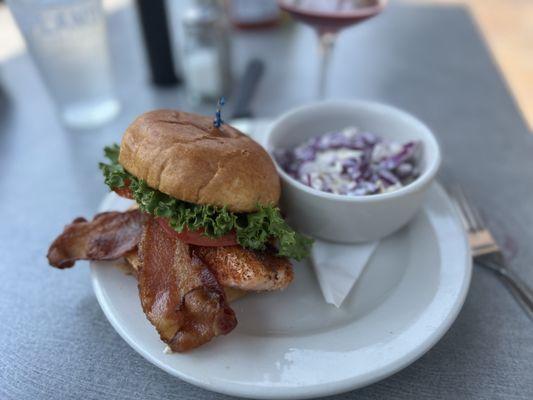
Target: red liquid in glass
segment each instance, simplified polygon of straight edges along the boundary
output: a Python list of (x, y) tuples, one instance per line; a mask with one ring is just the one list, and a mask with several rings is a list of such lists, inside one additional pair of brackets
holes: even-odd
[(335, 33), (341, 29), (360, 22), (376, 15), (381, 12), (385, 4), (386, 0), (278, 0), (278, 5), (284, 10), (291, 14), (293, 18), (314, 27), (321, 33)]

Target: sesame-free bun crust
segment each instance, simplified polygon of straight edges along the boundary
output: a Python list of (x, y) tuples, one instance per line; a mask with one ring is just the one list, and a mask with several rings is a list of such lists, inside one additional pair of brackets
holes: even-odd
[(127, 129), (122, 139), (120, 149), (119, 162), (129, 173), (145, 181), (151, 187), (178, 199), (197, 204), (207, 204), (221, 207), (225, 206), (232, 212), (248, 212), (255, 211), (258, 205), (277, 204), (280, 196), (280, 181), (273, 162), (267, 152), (257, 143), (231, 126), (224, 124), (219, 128), (214, 127), (212, 118), (173, 110), (157, 110), (141, 114)]

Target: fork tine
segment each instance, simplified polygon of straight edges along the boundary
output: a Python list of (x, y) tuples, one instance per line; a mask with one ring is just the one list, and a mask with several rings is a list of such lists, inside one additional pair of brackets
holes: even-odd
[(451, 190), (453, 191), (450, 191), (451, 197), (452, 202), (458, 211), (461, 221), (465, 230), (470, 231), (472, 230), (472, 228), (469, 223), (469, 222), (466, 218), (465, 213), (461, 205), (458, 201), (456, 197), (455, 191)]
[(467, 229), (471, 232), (477, 231), (481, 229), (479, 225), (477, 224), (477, 220), (473, 213), (472, 208), (465, 196), (463, 191), (458, 185), (454, 189), (455, 198), (462, 212), (463, 216), (466, 221)]
[(470, 208), (474, 219), (474, 221), (477, 227), (481, 230), (486, 228), (485, 223), (478, 208), (470, 204)]
[(470, 219), (471, 219), (472, 225), (475, 231), (483, 230), (485, 227), (485, 225), (478, 210), (468, 199), (463, 191), (459, 188), (461, 197)]
[(463, 191), (460, 187), (458, 187), (457, 192), (458, 200), (460, 204), (471, 229), (470, 230), (474, 232), (478, 230), (475, 219), (472, 212), (472, 208), (467, 200)]

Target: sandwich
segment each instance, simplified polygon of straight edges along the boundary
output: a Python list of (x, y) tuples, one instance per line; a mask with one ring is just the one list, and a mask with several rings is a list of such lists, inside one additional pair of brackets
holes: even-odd
[(50, 265), (61, 269), (72, 267), (77, 260), (126, 260), (128, 269), (137, 279), (142, 309), (163, 340), (173, 352), (185, 352), (208, 342), (215, 337), (229, 333), (237, 324), (237, 318), (229, 303), (247, 293), (286, 289), (293, 279), (293, 271), (290, 259), (301, 260), (308, 255), (312, 241), (296, 232), (286, 223), (278, 207), (280, 195), (280, 181), (272, 159), (262, 147), (247, 136), (227, 124), (215, 123), (208, 117), (171, 110), (156, 110), (140, 115), (126, 130), (119, 145), (108, 146), (105, 151), (108, 162), (99, 164), (106, 184), (119, 195), (133, 200), (133, 206), (125, 212), (110, 211), (98, 214), (90, 221), (78, 217), (52, 242), (47, 255)]

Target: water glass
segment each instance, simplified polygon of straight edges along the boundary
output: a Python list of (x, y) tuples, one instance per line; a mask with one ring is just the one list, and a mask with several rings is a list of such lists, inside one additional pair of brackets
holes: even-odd
[(56, 102), (62, 121), (70, 128), (91, 128), (100, 125), (114, 117), (118, 112), (120, 107), (113, 90), (111, 70), (104, 13), (102, 7), (101, 0), (6, 0), (26, 41), (27, 47), (45, 83)]

